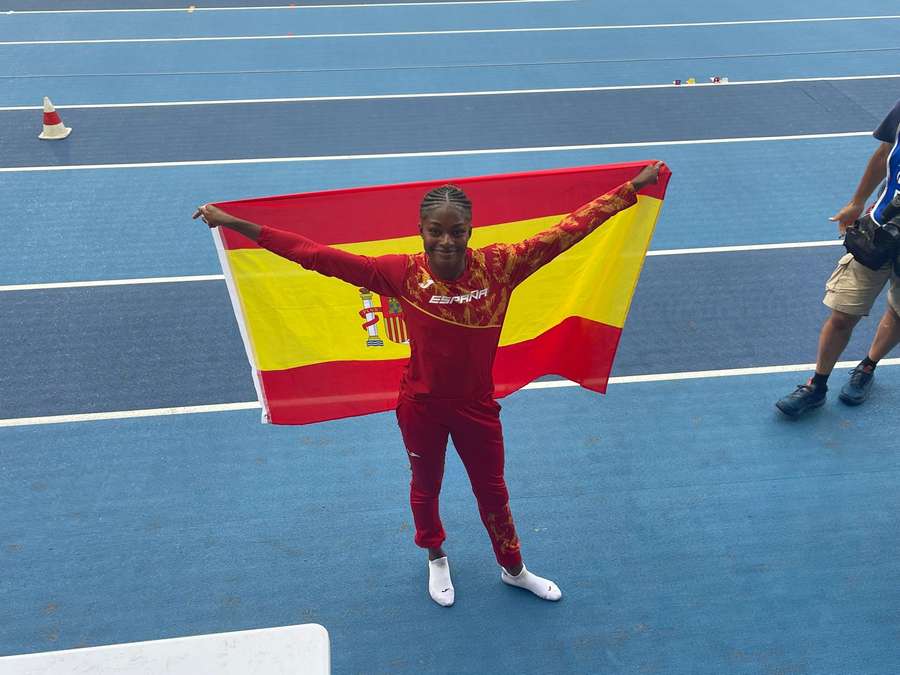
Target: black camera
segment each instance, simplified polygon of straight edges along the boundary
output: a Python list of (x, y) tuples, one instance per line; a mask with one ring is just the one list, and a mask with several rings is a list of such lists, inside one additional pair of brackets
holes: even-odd
[(899, 217), (875, 229), (874, 238), (874, 242), (876, 246), (880, 246), (886, 248), (896, 248), (900, 243), (900, 223), (898, 225)]
[(894, 270), (896, 274), (900, 274), (900, 260), (898, 256), (900, 252), (900, 209), (892, 203), (885, 210), (884, 217), (890, 219), (883, 225), (879, 225), (867, 214), (859, 219), (847, 228), (844, 240), (844, 246), (854, 257), (858, 262), (871, 269), (876, 270), (880, 269), (890, 262), (894, 262)]

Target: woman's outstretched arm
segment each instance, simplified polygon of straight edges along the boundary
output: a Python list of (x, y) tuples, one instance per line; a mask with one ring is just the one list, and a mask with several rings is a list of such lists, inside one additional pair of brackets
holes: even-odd
[(231, 229), (256, 242), (259, 238), (262, 228), (260, 225), (234, 217), (221, 209), (210, 204), (206, 204), (199, 207), (192, 217), (194, 219), (199, 218), (210, 227), (217, 227), (221, 226)]
[(662, 162), (657, 162), (643, 168), (634, 178), (588, 203), (561, 220), (558, 224), (521, 242), (503, 247), (508, 258), (507, 266), (510, 272), (510, 280), (514, 285), (519, 283), (556, 257), (576, 244), (614, 215), (634, 205), (637, 201), (637, 192), (648, 185), (656, 183), (661, 169), (665, 166)]
[(301, 235), (269, 227), (237, 218), (215, 206), (207, 204), (198, 208), (193, 217), (202, 219), (209, 227), (225, 227), (241, 234), (256, 242), (262, 247), (305, 268), (327, 276), (332, 276), (359, 287), (363, 287), (382, 295), (397, 295), (405, 270), (406, 256), (390, 255), (375, 257), (357, 255), (315, 242)]

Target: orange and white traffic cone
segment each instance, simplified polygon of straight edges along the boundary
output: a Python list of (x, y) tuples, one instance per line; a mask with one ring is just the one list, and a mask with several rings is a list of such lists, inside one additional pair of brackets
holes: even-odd
[(45, 140), (58, 140), (66, 138), (71, 132), (71, 128), (65, 127), (59, 115), (48, 97), (44, 97), (43, 102), (43, 130), (39, 138)]

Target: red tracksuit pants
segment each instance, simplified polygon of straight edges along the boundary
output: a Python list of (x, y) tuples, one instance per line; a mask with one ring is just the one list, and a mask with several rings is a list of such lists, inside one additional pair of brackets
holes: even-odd
[(397, 409), (398, 422), (407, 451), (412, 473), (410, 499), (416, 529), (415, 543), (422, 548), (438, 548), (446, 538), (439, 514), (439, 496), (442, 482), (448, 437), (452, 439), (469, 477), (483, 523), (489, 535), (498, 563), (507, 568), (517, 567), (521, 561), (520, 546), (509, 506), (509, 497), (504, 478), (504, 447), (499, 417), (500, 405), (491, 399), (471, 402), (452, 402), (418, 401), (401, 396)]

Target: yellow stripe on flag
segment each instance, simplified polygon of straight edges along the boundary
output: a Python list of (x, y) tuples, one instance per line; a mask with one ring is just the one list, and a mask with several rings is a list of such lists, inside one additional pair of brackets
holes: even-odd
[(596, 231), (529, 277), (513, 293), (500, 340), (502, 346), (533, 339), (569, 317), (576, 316), (619, 328), (623, 327), (662, 201), (640, 195), (638, 204), (607, 221)]

